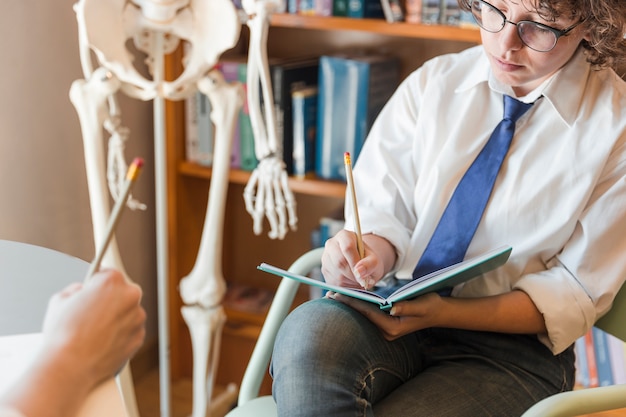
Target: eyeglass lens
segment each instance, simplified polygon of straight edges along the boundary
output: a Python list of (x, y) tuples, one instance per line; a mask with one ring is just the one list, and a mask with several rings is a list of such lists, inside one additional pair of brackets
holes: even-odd
[[(537, 23), (529, 21), (522, 21), (517, 23), (509, 22), (516, 25), (521, 40), (527, 46), (534, 50), (542, 52), (546, 52), (552, 49), (555, 45), (557, 41), (557, 37), (555, 33)], [(507, 21), (505, 16), (501, 11), (490, 4), (481, 0), (474, 0), (472, 3), (472, 13), (478, 25), (487, 31), (494, 33), (501, 31), (504, 27)]]

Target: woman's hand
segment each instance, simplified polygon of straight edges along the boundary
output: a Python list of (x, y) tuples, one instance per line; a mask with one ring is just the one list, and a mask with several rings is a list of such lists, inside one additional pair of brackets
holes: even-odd
[(326, 281), (332, 284), (344, 287), (361, 288), (370, 289), (391, 269), (395, 261), (395, 251), (392, 245), (384, 238), (371, 234), (367, 234), (363, 236), (365, 256), (361, 259), (357, 249), (355, 233), (346, 230), (342, 230), (326, 242), (322, 260), (322, 273)]
[(382, 311), (377, 305), (340, 294), (332, 293), (327, 296), (332, 298), (349, 306), (358, 311), (379, 328), (385, 338), (391, 341), (421, 329), (437, 326), (437, 312), (441, 311), (442, 299), (437, 293), (433, 293), (427, 294), (409, 301), (396, 302), (389, 312)]

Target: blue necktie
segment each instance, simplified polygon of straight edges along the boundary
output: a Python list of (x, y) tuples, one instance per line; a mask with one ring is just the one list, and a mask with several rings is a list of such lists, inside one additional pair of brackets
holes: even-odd
[[(524, 103), (505, 95), (504, 100), (504, 118), (496, 127), (488, 141), (459, 183), (452, 196), (422, 256), (413, 272), (413, 280), (432, 272), (463, 261), (465, 254), (480, 221), (485, 207), (491, 194), (496, 177), (511, 143), (515, 129), (515, 122), (533, 105)], [(441, 295), (450, 295), (448, 292)]]

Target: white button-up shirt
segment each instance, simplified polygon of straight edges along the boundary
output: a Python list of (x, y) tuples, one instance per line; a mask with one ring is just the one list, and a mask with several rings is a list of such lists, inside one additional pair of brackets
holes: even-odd
[[(610, 308), (613, 298), (626, 278), (626, 84), (611, 70), (593, 70), (580, 52), (562, 69), (530, 96), (543, 96), (518, 120), (513, 142), (496, 181), (492, 195), (467, 253), (467, 258), (502, 245), (511, 245), (514, 251), (506, 265), (454, 289), (453, 297), (473, 297), (491, 295), (518, 289), (528, 293), (544, 317), (548, 333), (537, 336), (556, 354), (567, 348)], [(362, 231), (383, 236), (395, 246), (398, 254), (396, 272), (397, 278), (409, 278), (428, 242), (454, 189), (503, 116), (503, 93), (513, 94), (494, 80), (481, 45), (457, 54), (441, 56), (426, 63), (404, 80), (375, 122), (355, 165), (354, 174)], [(346, 225), (352, 226), (350, 199), (346, 200)]]

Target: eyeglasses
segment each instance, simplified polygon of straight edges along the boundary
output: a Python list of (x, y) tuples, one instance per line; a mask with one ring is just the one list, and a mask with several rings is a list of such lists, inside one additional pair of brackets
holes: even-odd
[(499, 32), (509, 23), (516, 26), (518, 34), (523, 44), (532, 49), (539, 52), (548, 52), (554, 48), (559, 38), (566, 35), (583, 21), (582, 20), (571, 26), (563, 30), (556, 29), (538, 22), (524, 20), (517, 22), (513, 22), (507, 19), (503, 12), (494, 6), (482, 0), (471, 0), (471, 10), (474, 18), (479, 26), (486, 31), (493, 33)]

